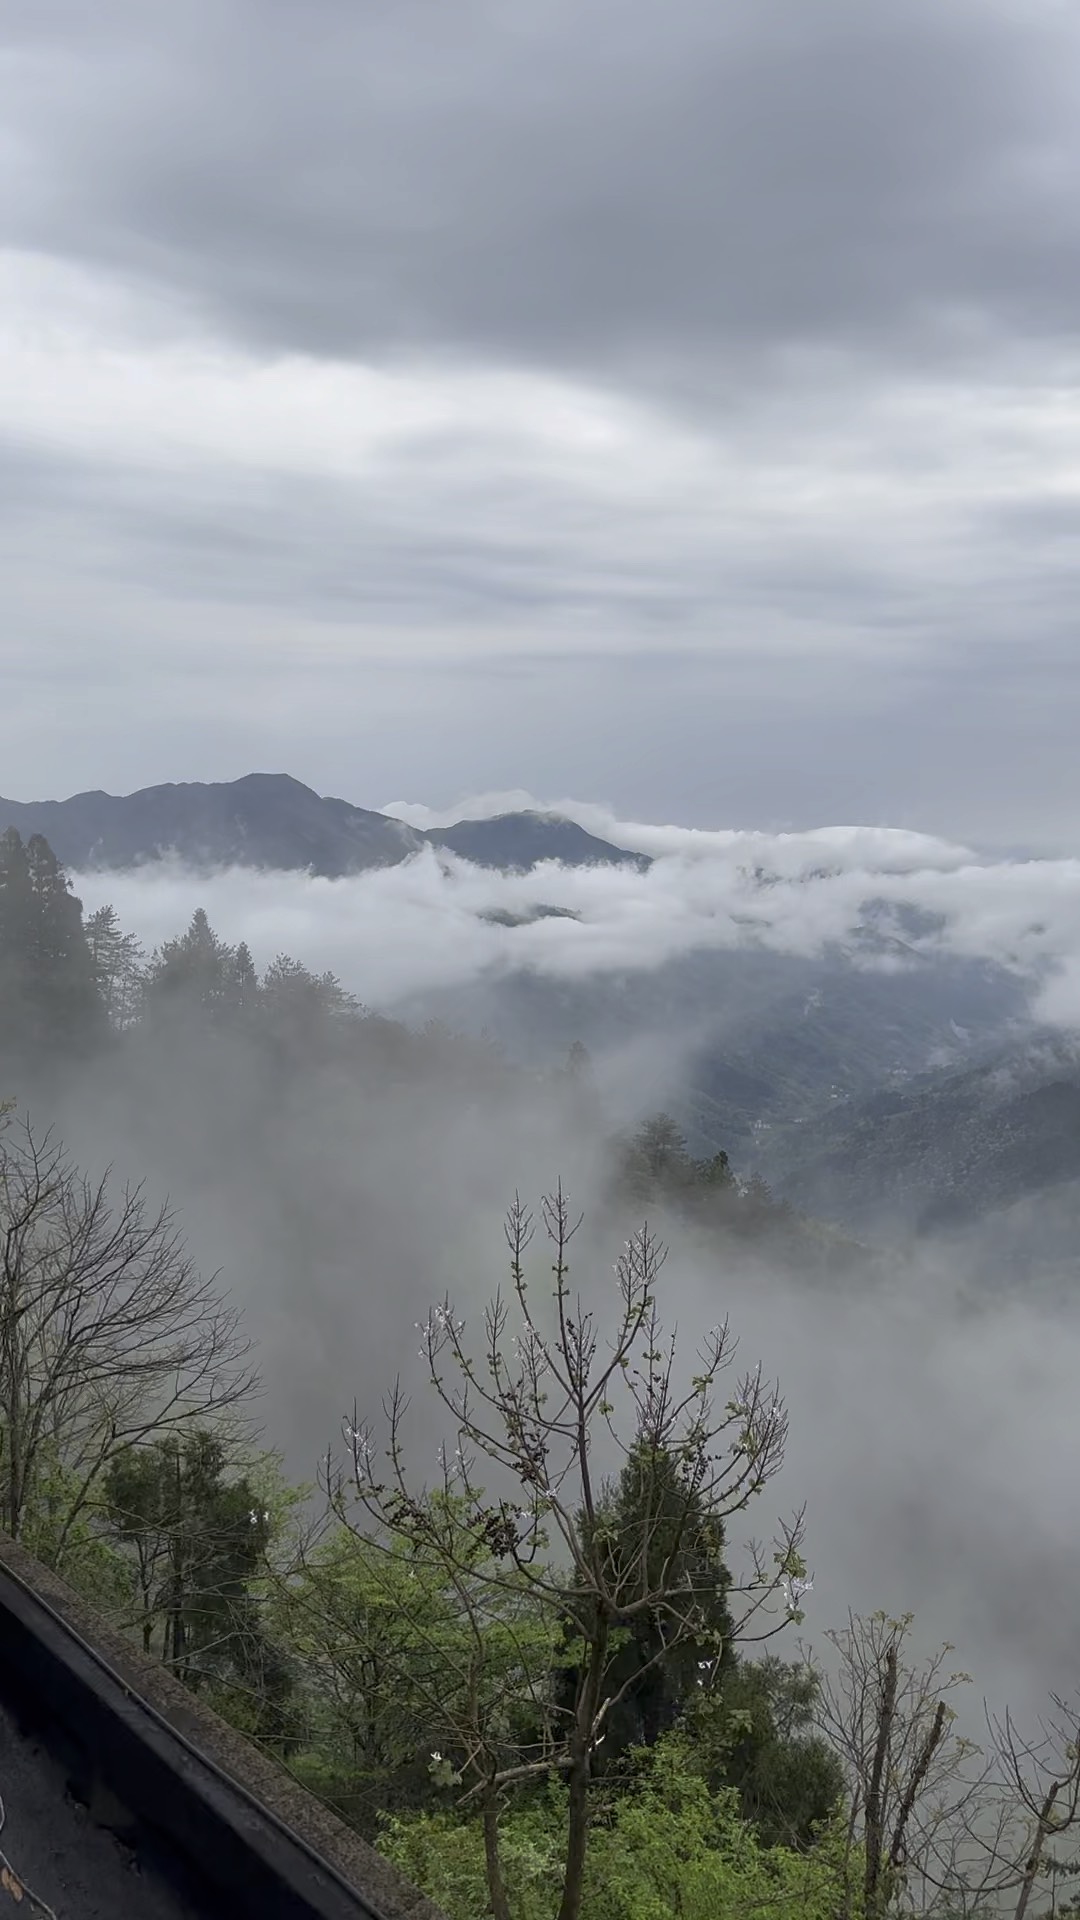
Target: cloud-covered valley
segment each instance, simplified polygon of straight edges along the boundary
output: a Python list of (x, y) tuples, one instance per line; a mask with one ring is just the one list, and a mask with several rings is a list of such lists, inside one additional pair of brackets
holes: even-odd
[[(399, 866), (338, 880), (234, 868), (206, 876), (165, 861), (131, 872), (78, 874), (75, 885), (89, 910), (108, 900), (149, 950), (175, 934), (201, 904), (224, 939), (247, 942), (260, 966), (285, 950), (317, 970), (330, 969), (370, 1007), (385, 1012), (417, 996), (528, 971), (553, 980), (575, 981), (649, 972), (694, 953), (754, 949), (810, 958), (842, 946), (859, 966), (888, 970), (943, 956), (986, 961), (1013, 971), (1032, 987), (1036, 1016), (1067, 1027), (1080, 1023), (1080, 860), (988, 854), (906, 830), (851, 825), (788, 833), (695, 829), (620, 821), (602, 806), (559, 800), (551, 808), (614, 844), (650, 856), (649, 868), (542, 865), (523, 875), (489, 871), (429, 850)], [(519, 793), (464, 802), (447, 815), (400, 801), (387, 809), (416, 826), (431, 826), (536, 802)]]

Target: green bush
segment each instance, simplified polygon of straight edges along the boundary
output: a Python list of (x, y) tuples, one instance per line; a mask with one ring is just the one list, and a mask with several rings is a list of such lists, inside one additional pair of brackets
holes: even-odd
[[(591, 1835), (581, 1920), (734, 1920), (833, 1920), (838, 1910), (858, 1920), (859, 1860), (845, 1861), (845, 1835), (839, 1823), (826, 1825), (809, 1852), (762, 1845), (752, 1826), (740, 1817), (738, 1794), (731, 1788), (712, 1795), (703, 1779), (691, 1770), (684, 1744), (675, 1738), (662, 1741), (647, 1759), (632, 1790), (614, 1802)], [(379, 1843), (381, 1850), (453, 1920), (483, 1920), (488, 1911), (480, 1821), (442, 1812), (387, 1819)], [(508, 1813), (499, 1824), (505, 1878), (513, 1920), (552, 1920), (560, 1893), (566, 1796), (556, 1785), (534, 1806)]]

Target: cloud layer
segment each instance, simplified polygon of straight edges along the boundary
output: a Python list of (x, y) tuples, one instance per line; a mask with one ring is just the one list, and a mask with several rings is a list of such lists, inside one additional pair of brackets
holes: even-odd
[(593, 376), (629, 364), (671, 381), (723, 382), (733, 352), (750, 360), (815, 349), (924, 360), (1071, 334), (1076, 307), (1077, 208), (1068, 184), (1077, 159), (1075, 14), (1054, 0), (917, 0), (890, 12), (835, 0), (796, 10), (782, 0), (738, 0), (717, 17), (685, 0), (631, 23), (611, 0), (502, 7), (471, 0), (450, 18), (424, 0), (388, 12), (371, 1), (321, 0), (303, 23), (291, 5), (109, 2), (89, 30), (75, 1), (16, 0), (6, 23), (16, 106), (8, 121), (7, 226), (21, 242), (147, 282), (247, 345), (351, 358), (422, 349), (489, 361), (568, 366)]
[[(1037, 1012), (1064, 1025), (1080, 1024), (1080, 861), (993, 857), (905, 830), (836, 826), (803, 833), (714, 832), (620, 821), (602, 806), (561, 801), (557, 808), (604, 838), (654, 856), (649, 870), (542, 866), (529, 875), (501, 875), (428, 852), (396, 868), (337, 881), (236, 869), (203, 878), (167, 864), (132, 874), (86, 874), (75, 881), (88, 908), (109, 899), (150, 948), (178, 930), (200, 903), (229, 941), (246, 940), (263, 966), (281, 949), (336, 974), (369, 1005), (383, 1010), (413, 995), (525, 969), (568, 981), (654, 968), (695, 951), (759, 945), (780, 953), (813, 956), (836, 944), (852, 944), (863, 965), (898, 965), (939, 952), (990, 961), (1018, 971), (1038, 989)], [(420, 805), (398, 807), (417, 826), (443, 818)], [(499, 811), (508, 795), (464, 803), (465, 812)], [(515, 925), (492, 923), (495, 915), (513, 917)], [(868, 916), (877, 938), (865, 943)], [(559, 915), (529, 918), (552, 906)]]
[(1057, 0), (918, 0), (887, 10), (848, 0), (739, 0), (716, 16), (685, 0), (631, 23), (609, 0), (466, 1), (449, 23), (432, 1), (316, 0), (303, 17), (289, 0), (104, 0), (90, 31), (75, 0), (17, 0), (6, 10), (0, 221), (0, 592), (6, 609), (3, 786), (16, 799), (278, 768), (365, 801), (392, 787), (444, 798), (477, 784), (608, 792), (628, 814), (804, 826), (822, 818), (891, 819), (928, 832), (1073, 851), (1078, 808), (1077, 539), (1077, 17)]

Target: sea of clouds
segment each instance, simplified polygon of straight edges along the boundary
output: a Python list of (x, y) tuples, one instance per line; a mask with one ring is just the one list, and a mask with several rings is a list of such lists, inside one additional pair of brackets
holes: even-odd
[[(88, 911), (109, 900), (149, 951), (182, 929), (200, 904), (224, 939), (247, 941), (260, 967), (284, 950), (317, 970), (330, 969), (369, 1006), (385, 1011), (411, 996), (524, 969), (567, 980), (658, 968), (689, 953), (759, 943), (775, 951), (811, 957), (854, 936), (872, 903), (877, 927), (895, 931), (910, 950), (987, 959), (1031, 979), (1038, 1018), (1067, 1027), (1080, 1025), (1080, 860), (988, 854), (932, 836), (887, 827), (835, 826), (797, 832), (709, 830), (623, 821), (605, 806), (568, 800), (540, 803), (524, 793), (482, 795), (441, 814), (414, 803), (394, 802), (384, 810), (421, 828), (531, 806), (558, 813), (613, 844), (651, 856), (650, 868), (541, 866), (526, 875), (490, 872), (441, 852), (425, 851), (400, 866), (330, 881), (301, 873), (230, 868), (207, 875), (166, 860), (130, 873), (84, 873), (74, 879)], [(543, 908), (559, 909), (558, 916), (527, 919)], [(494, 915), (511, 916), (520, 924), (498, 924)], [(863, 964), (891, 964), (881, 953)]]

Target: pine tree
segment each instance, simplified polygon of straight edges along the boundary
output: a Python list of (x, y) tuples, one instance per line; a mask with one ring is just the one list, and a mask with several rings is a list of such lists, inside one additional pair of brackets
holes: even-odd
[(685, 1191), (693, 1180), (694, 1167), (685, 1138), (670, 1115), (660, 1113), (642, 1124), (624, 1152), (620, 1173), (620, 1183), (629, 1197), (644, 1205), (656, 1198)]
[(342, 1021), (360, 1013), (359, 1003), (330, 971), (316, 976), (300, 962), (285, 954), (279, 954), (265, 972), (261, 987), (261, 1003), (264, 1016), (275, 1036), (283, 1042), (309, 1046), (321, 1039), (332, 1039)]
[(29, 863), (21, 837), (13, 827), (0, 836), (0, 1042), (9, 1045), (22, 1034), (28, 976), (27, 964), (32, 908)]
[(125, 1031), (137, 1018), (142, 989), (143, 950), (135, 934), (122, 931), (114, 906), (104, 905), (93, 913), (86, 922), (86, 934), (95, 981), (110, 1024), (115, 1031)]
[(0, 1034), (21, 1053), (28, 1056), (82, 1049), (100, 1035), (104, 1023), (102, 1002), (96, 985), (93, 963), (82, 920), (82, 907), (45, 837), (35, 834), (25, 848), (16, 830), (9, 830), (0, 842)]
[(241, 942), (235, 950), (226, 985), (226, 998), (230, 1011), (240, 1014), (249, 1013), (257, 1004), (259, 996), (259, 982), (253, 958), (246, 942)]
[(168, 942), (152, 956), (146, 979), (146, 1003), (151, 1012), (178, 1005), (196, 1006), (213, 1018), (229, 1011), (230, 985), (235, 974), (236, 954), (213, 932), (204, 909), (197, 908), (185, 934)]

